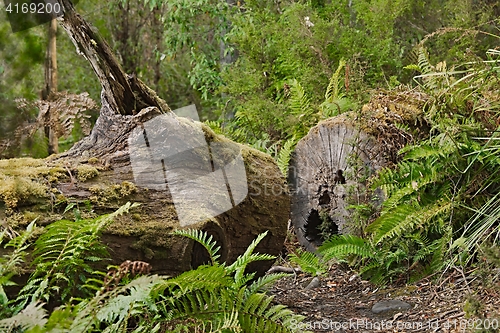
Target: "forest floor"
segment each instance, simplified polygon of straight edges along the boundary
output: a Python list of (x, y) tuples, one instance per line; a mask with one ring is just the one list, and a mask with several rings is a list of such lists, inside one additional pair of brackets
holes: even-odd
[[(299, 273), (280, 280), (271, 288), (270, 293), (274, 295), (275, 302), (286, 306), (296, 313), (305, 316), (305, 320), (300, 324), (303, 329), (315, 332), (356, 332), (361, 333), (370, 332), (500, 332), (500, 281), (492, 282), (491, 276), (492, 272), (486, 272), (476, 269), (469, 272), (463, 272), (458, 269), (451, 269), (443, 275), (430, 277), (413, 284), (395, 283), (380, 288), (362, 279), (345, 265), (338, 264), (332, 266), (326, 276), (320, 278), (319, 286), (311, 289), (305, 288), (313, 279), (310, 275)], [(371, 312), (374, 303), (399, 300), (409, 304), (412, 308), (405, 310), (395, 310), (378, 313)]]

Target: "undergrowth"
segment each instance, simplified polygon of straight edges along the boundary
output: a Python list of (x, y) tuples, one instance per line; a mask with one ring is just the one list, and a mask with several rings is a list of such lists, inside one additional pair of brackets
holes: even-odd
[[(106, 282), (106, 272), (94, 271), (92, 263), (106, 259), (106, 252), (99, 240), (100, 233), (117, 215), (127, 212), (135, 206), (128, 203), (113, 213), (91, 220), (57, 221), (49, 225), (37, 239), (33, 240), (40, 231), (33, 221), (24, 232), (10, 241), (6, 241), (7, 230), (0, 232), (0, 240), (14, 250), (0, 260), (0, 332), (194, 332), (298, 332), (296, 323), (304, 320), (283, 305), (273, 304), (273, 298), (265, 293), (265, 287), (286, 275), (282, 273), (272, 274), (257, 278), (246, 270), (249, 264), (256, 261), (275, 259), (271, 255), (254, 253), (255, 248), (268, 232), (260, 234), (233, 264), (219, 263), (219, 247), (210, 236), (198, 230), (176, 230), (174, 234), (199, 242), (209, 254), (210, 263), (174, 277), (151, 275), (121, 276), (121, 280), (113, 286)], [(21, 273), (30, 252), (36, 258), (32, 263), (34, 270), (26, 284), (16, 298), (8, 299), (5, 289), (13, 285), (12, 277)], [(55, 301), (58, 306), (49, 311), (47, 305)]]
[(498, 139), (497, 123), (493, 121), (498, 115), (500, 99), (496, 85), (500, 71), (498, 63), (500, 54), (497, 50), (489, 50), (490, 60), (449, 68), (444, 61), (434, 66), (430, 62), (425, 48), (421, 47), (418, 52), (418, 63), (407, 67), (422, 73), (414, 78), (422, 91), (430, 96), (424, 111), (427, 123), (431, 125), (428, 138), (417, 143), (405, 147), (399, 153), (403, 159), (393, 167), (385, 167), (371, 182), (371, 190), (381, 188), (385, 194), (385, 200), (379, 216), (362, 230), (364, 237), (349, 235), (338, 235), (331, 238), (317, 250), (326, 260), (334, 258), (347, 261), (357, 267), (364, 276), (379, 284), (384, 284), (393, 281), (414, 281), (457, 264), (466, 265), (475, 262), (477, 251), (486, 241), (498, 248), (500, 210), (498, 205), (500, 184), (500, 147)]

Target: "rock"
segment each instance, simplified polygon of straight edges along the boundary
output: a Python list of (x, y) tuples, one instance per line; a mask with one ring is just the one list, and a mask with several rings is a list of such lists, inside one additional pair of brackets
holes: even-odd
[(409, 304), (405, 302), (398, 300), (389, 300), (387, 301), (383, 301), (375, 303), (372, 307), (371, 311), (376, 314), (380, 313), (385, 312), (400, 310), (407, 310), (412, 308), (413, 307)]
[(305, 288), (305, 290), (309, 290), (314, 289), (320, 286), (320, 279), (318, 277), (314, 277), (311, 281)]

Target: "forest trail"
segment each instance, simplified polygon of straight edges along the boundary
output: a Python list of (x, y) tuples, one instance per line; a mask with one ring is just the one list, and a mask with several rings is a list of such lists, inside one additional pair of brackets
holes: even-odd
[[(279, 280), (269, 292), (275, 296), (274, 301), (287, 306), (293, 311), (306, 317), (300, 327), (313, 332), (355, 332), (359, 333), (380, 332), (498, 332), (500, 324), (500, 285), (487, 286), (482, 282), (477, 270), (464, 275), (458, 270), (453, 270), (437, 280), (427, 278), (413, 284), (407, 285), (397, 282), (380, 288), (362, 279), (345, 265), (337, 264), (331, 267), (327, 276), (321, 277), (319, 287), (307, 290), (306, 287), (312, 279), (311, 275), (299, 274)], [(380, 302), (398, 300), (409, 304), (411, 308), (407, 310), (402, 309), (376, 313), (372, 312), (373, 305)], [(471, 290), (475, 296), (471, 296)]]

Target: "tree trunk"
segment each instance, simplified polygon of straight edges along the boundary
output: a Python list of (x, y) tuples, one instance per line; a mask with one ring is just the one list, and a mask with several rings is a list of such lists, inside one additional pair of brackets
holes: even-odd
[[(398, 151), (416, 136), (426, 136), (428, 130), (420, 117), (426, 96), (418, 92), (382, 93), (373, 96), (371, 102), (363, 107), (362, 111), (356, 114), (340, 115), (321, 122), (310, 130), (308, 134), (298, 142), (291, 158), (288, 178), (291, 191), (291, 220), (300, 243), (310, 251), (315, 251), (320, 244), (334, 234), (349, 233), (356, 229), (360, 229), (359, 223), (369, 223), (369, 215), (362, 221), (357, 221), (352, 208), (364, 205), (375, 211), (381, 207), (384, 195), (380, 189), (370, 190), (368, 186), (370, 177), (374, 176), (381, 168), (397, 162), (399, 158)], [(396, 124), (404, 124), (409, 130), (404, 130)]]
[[(54, 95), (57, 91), (57, 51), (56, 47), (57, 27), (57, 21), (54, 17), (49, 23), (48, 36), (48, 41), (45, 66), (45, 87), (41, 98), (49, 101), (54, 99)], [(49, 125), (45, 127), (45, 134), (48, 140), (48, 153), (49, 155), (58, 153), (58, 138), (55, 129)], [(46, 114), (46, 123), (51, 124), (51, 115), (54, 113), (50, 109)]]
[[(256, 251), (276, 255), (280, 253), (285, 239), (290, 206), (286, 185), (279, 169), (271, 157), (254, 149), (235, 143), (215, 134), (205, 125), (176, 116), (160, 98), (142, 82), (126, 75), (116, 61), (107, 45), (74, 10), (69, 1), (60, 0), (65, 12), (61, 23), (83, 56), (90, 61), (103, 87), (101, 112), (91, 134), (73, 146), (68, 152), (44, 160), (19, 159), (0, 161), (0, 179), (5, 179), (4, 185), (0, 186), (0, 198), (6, 205), (0, 207), (0, 218), (4, 216), (9, 225), (22, 226), (38, 216), (38, 223), (42, 225), (64, 217), (72, 219), (71, 212), (63, 213), (68, 204), (77, 206), (81, 214), (90, 215), (110, 212), (128, 201), (141, 203), (140, 207), (129, 215), (118, 217), (101, 238), (111, 251), (113, 264), (119, 264), (126, 260), (141, 260), (150, 263), (155, 274), (177, 274), (208, 261), (205, 249), (188, 239), (172, 236), (171, 232), (178, 228), (191, 228), (208, 231), (221, 245), (221, 260), (231, 262), (241, 255), (258, 234), (269, 230), (268, 235), (259, 245)], [(272, 263), (260, 262), (250, 268), (265, 273)]]

